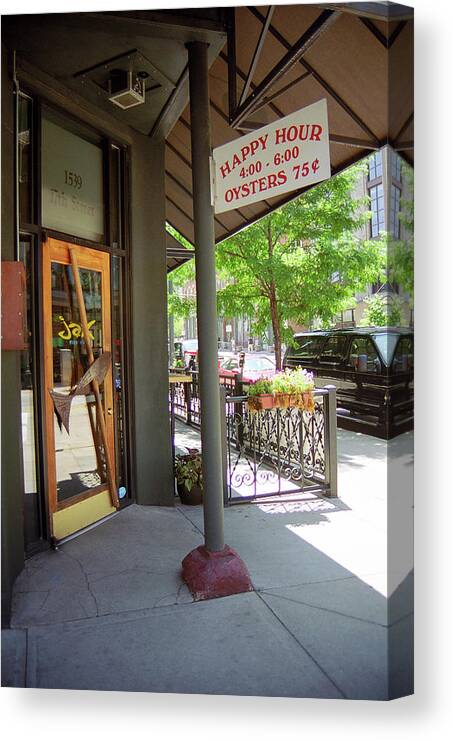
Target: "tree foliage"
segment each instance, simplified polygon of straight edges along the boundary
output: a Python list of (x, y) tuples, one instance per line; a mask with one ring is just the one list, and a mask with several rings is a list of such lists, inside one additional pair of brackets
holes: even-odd
[(408, 188), (408, 198), (401, 201), (401, 209), (399, 215), (399, 219), (405, 233), (406, 238), (398, 240), (389, 239), (388, 244), (388, 272), (390, 281), (398, 283), (404, 292), (409, 294), (412, 299), (414, 292), (414, 201), (413, 197), (414, 187), (414, 178), (413, 169), (407, 164), (403, 162), (402, 169), (402, 173)]
[(364, 326), (376, 326), (380, 327), (387, 326), (401, 326), (401, 308), (400, 303), (396, 297), (390, 298), (386, 298), (379, 294), (365, 298), (366, 306), (361, 323)]
[(242, 316), (250, 318), (254, 334), (264, 335), (270, 322), (273, 328), (277, 368), (281, 366), (281, 343), (293, 339), (289, 323), (308, 325), (317, 316), (327, 325), (336, 314), (349, 304), (353, 295), (379, 276), (383, 265), (382, 242), (361, 240), (356, 234), (371, 215), (364, 207), (369, 201), (355, 199), (352, 194), (358, 178), (365, 170), (366, 165), (359, 164), (311, 189), (301, 196), (220, 244), (217, 248), (217, 267), (219, 276), (231, 280), (218, 294), (218, 311), (223, 316)]
[[(192, 258), (184, 264), (172, 271), (167, 277), (168, 313), (176, 319), (184, 319), (188, 318), (196, 313), (196, 301), (195, 294), (189, 295), (183, 293), (183, 289), (190, 283), (195, 281), (195, 268), (194, 259)], [(184, 248), (192, 250), (190, 243), (175, 229), (167, 222), (166, 229)]]

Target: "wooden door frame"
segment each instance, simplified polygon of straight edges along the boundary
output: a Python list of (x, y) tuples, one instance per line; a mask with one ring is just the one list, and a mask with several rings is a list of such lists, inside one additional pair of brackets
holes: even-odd
[[(52, 300), (51, 263), (55, 262), (71, 266), (70, 249), (75, 250), (80, 268), (94, 270), (101, 273), (102, 325), (103, 352), (111, 352), (111, 306), (110, 283), (110, 254), (106, 252), (49, 237), (42, 245), (43, 314), (45, 420), (44, 432), (46, 441), (47, 459), (47, 491), (49, 524), (50, 532), (53, 537), (53, 514), (105, 491), (109, 491), (108, 482), (58, 503), (57, 494), (55, 437), (54, 426), (54, 405), (49, 391), (53, 389)], [(114, 415), (105, 414), (107, 437), (111, 461), (115, 467)], [(111, 366), (104, 379), (104, 409), (113, 409), (113, 380)]]

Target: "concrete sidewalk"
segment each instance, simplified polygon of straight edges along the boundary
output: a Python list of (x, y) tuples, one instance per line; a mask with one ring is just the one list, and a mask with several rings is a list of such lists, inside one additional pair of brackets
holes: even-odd
[(226, 541), (245, 559), (255, 591), (196, 604), (179, 576), (182, 557), (203, 541), (202, 507), (149, 508), (132, 505), (100, 526), (63, 545), (59, 551), (42, 553), (30, 559), (15, 585), (12, 627), (3, 636), (3, 685), (53, 688), (331, 698), (382, 699), (411, 690), (411, 673), (405, 670), (411, 652), (412, 594), (411, 566), (412, 546), (408, 537), (397, 565), (387, 563), (387, 455), (396, 460), (406, 487), (400, 486), (399, 506), (407, 521), (412, 521), (412, 501), (409, 491), (412, 435), (407, 434), (390, 443), (354, 433), (339, 431), (340, 499), (242, 505), (225, 509)]

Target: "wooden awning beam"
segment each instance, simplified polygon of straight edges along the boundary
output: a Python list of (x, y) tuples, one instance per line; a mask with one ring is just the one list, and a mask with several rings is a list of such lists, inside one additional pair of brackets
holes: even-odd
[[(313, 77), (323, 88), (343, 109), (370, 138), (374, 144), (379, 144), (379, 139), (354, 111), (350, 107), (341, 97), (318, 73), (306, 60), (300, 58), (298, 61), (305, 69), (311, 73)], [(289, 50), (291, 46), (290, 44), (275, 27), (271, 24), (268, 31), (279, 41), (282, 46)], [(263, 23), (265, 18), (259, 10), (255, 7), (247, 6), (248, 10)]]
[[(230, 124), (234, 127), (238, 127), (244, 119), (253, 112), (256, 105), (260, 103), (263, 98), (269, 91), (302, 57), (313, 45), (328, 28), (336, 21), (340, 14), (332, 10), (324, 10), (299, 39), (295, 44), (289, 46), (285, 55), (255, 88), (247, 99), (237, 109)], [(262, 18), (263, 28), (266, 24), (266, 17), (260, 15)], [(268, 29), (272, 29), (272, 25), (269, 22)]]

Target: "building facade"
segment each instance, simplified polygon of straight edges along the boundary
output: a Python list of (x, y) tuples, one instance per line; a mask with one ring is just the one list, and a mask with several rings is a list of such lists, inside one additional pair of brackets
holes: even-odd
[[(208, 168), (209, 153), (192, 160), (192, 139), (213, 129), (212, 144), (217, 147), (251, 129), (257, 105), (274, 121), (321, 99), (327, 99), (331, 132), (330, 165), (333, 175), (388, 141), (410, 146), (412, 123), (411, 65), (412, 17), (410, 9), (397, 21), (387, 6), (377, 4), (377, 21), (385, 30), (387, 43), (378, 43), (355, 5), (340, 4), (337, 10), (312, 6), (281, 6), (269, 26), (259, 7), (217, 8), (10, 16), (2, 18), (2, 570), (4, 620), (8, 621), (12, 586), (28, 555), (57, 544), (130, 504), (174, 505), (174, 486), (168, 405), (168, 348), (166, 223), (172, 224), (200, 252), (195, 204), (200, 194), (199, 166)], [(201, 214), (209, 224), (209, 243), (199, 259), (209, 280), (214, 242), (223, 240), (285, 202), (287, 194), (217, 215), (205, 204)], [(203, 73), (192, 75), (192, 82), (211, 83), (203, 120), (194, 122), (198, 108), (189, 109), (190, 50), (196, 48), (203, 59)], [(392, 118), (384, 114), (389, 96), (389, 74), (375, 74), (394, 58), (405, 61), (406, 79), (395, 76), (392, 89), (400, 103)], [(370, 48), (369, 60), (357, 67), (354, 47)], [(356, 96), (356, 90), (374, 90), (371, 98)], [(285, 73), (285, 86), (271, 92)], [(300, 63), (313, 70), (301, 76)]]
[[(2, 551), (3, 616), (8, 619), (12, 585), (26, 557), (51, 546), (134, 502), (146, 505), (174, 505), (174, 486), (168, 406), (165, 162), (165, 137), (187, 103), (187, 42), (209, 41), (211, 61), (225, 42), (225, 22), (222, 10), (193, 11), (191, 23), (183, 15), (150, 13), (139, 23), (132, 16), (125, 36), (122, 16), (13, 16), (2, 19)], [(118, 106), (113, 99), (118, 71), (123, 69), (126, 86), (128, 71), (133, 69), (137, 87), (147, 79), (144, 106), (129, 106), (125, 97)], [(97, 393), (86, 374), (101, 355), (110, 360), (106, 375), (99, 376)], [(6, 344), (4, 327), (17, 323), (17, 314), (24, 319), (11, 344)], [(62, 58), (58, 51), (63, 45), (76, 51)], [(43, 62), (38, 50), (50, 49)], [(72, 388), (70, 408), (64, 408)], [(88, 67), (87, 59), (98, 60)]]
[[(358, 181), (354, 197), (361, 199), (368, 196), (371, 219), (358, 235), (364, 239), (378, 239), (385, 234), (388, 245), (394, 241), (405, 243), (408, 250), (411, 249), (411, 232), (407, 220), (413, 199), (413, 187), (410, 166), (391, 148), (387, 146), (369, 156), (367, 170)], [(354, 307), (343, 312), (337, 319), (336, 325), (340, 327), (359, 325), (364, 319), (368, 298), (377, 295), (381, 296), (384, 304), (390, 309), (393, 301), (398, 307), (401, 314), (401, 326), (413, 326), (413, 305), (410, 294), (388, 275), (388, 280), (382, 280), (367, 286), (367, 290), (356, 294)]]

